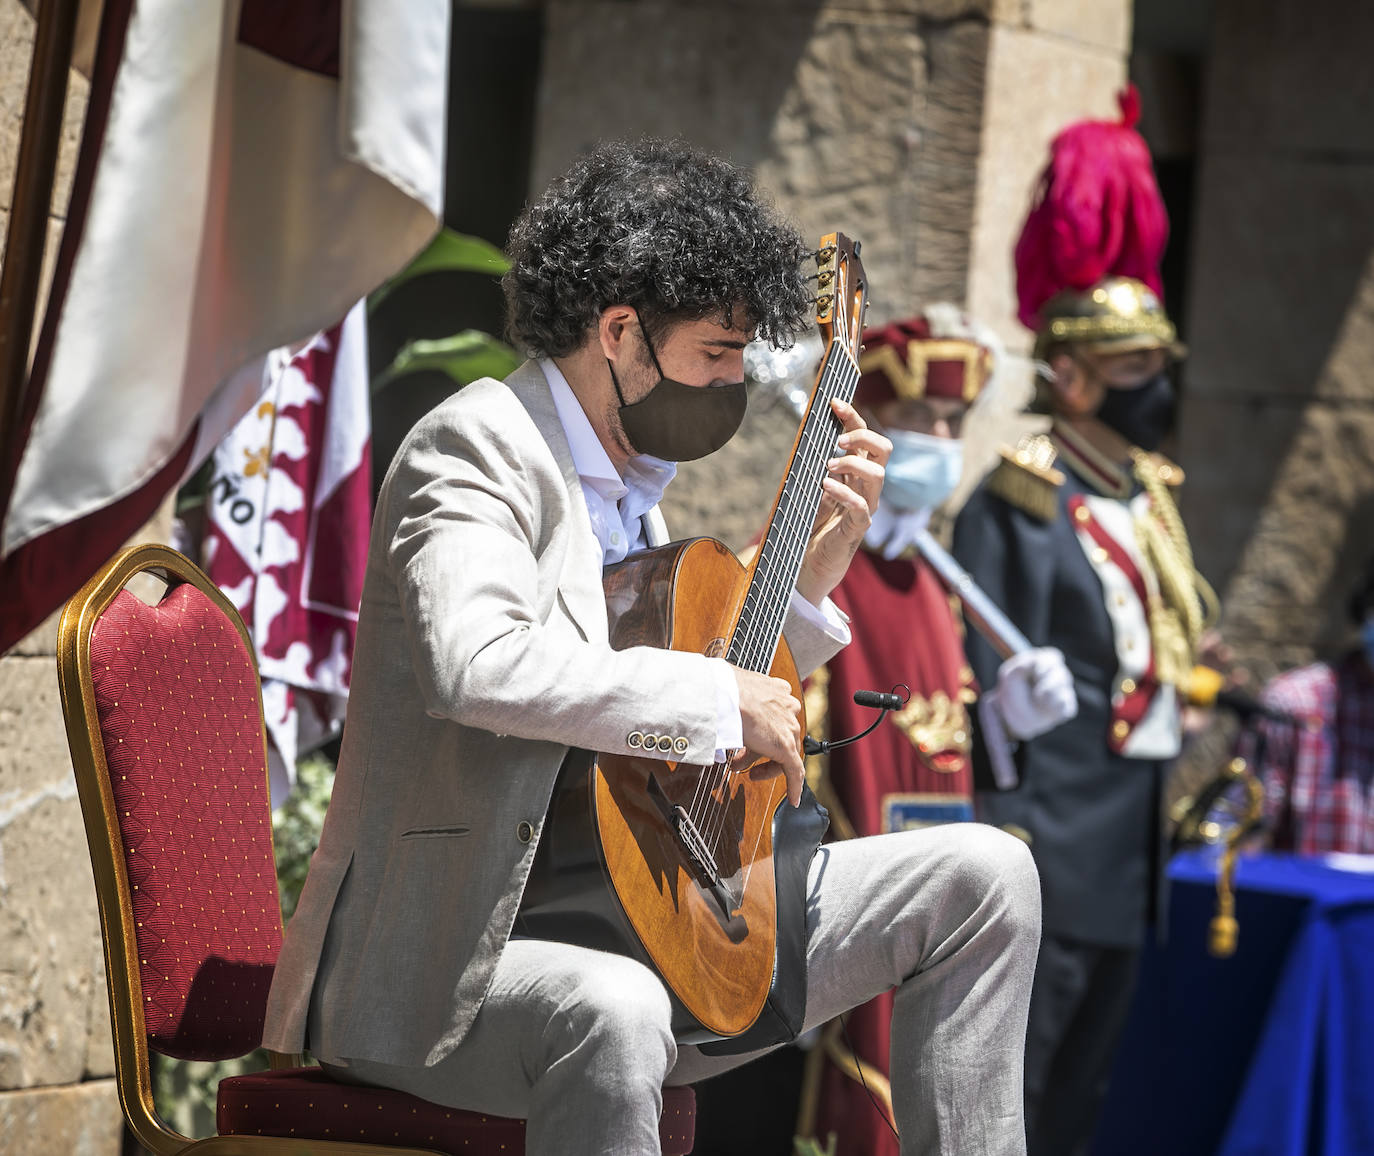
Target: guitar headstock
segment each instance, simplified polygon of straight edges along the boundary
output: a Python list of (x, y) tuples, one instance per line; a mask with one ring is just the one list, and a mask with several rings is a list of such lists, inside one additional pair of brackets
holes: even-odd
[(859, 257), (860, 243), (836, 231), (822, 237), (817, 255), (818, 267), (817, 280), (818, 288), (816, 321), (828, 350), (838, 342), (857, 366), (861, 349), (867, 298), (866, 276)]

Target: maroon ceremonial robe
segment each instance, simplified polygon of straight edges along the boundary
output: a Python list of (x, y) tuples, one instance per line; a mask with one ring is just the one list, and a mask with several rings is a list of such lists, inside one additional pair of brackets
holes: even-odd
[[(945, 589), (925, 562), (909, 558), (890, 560), (861, 549), (831, 599), (849, 616), (853, 641), (828, 663), (828, 739), (844, 738), (860, 732), (874, 720), (874, 710), (857, 706), (851, 697), (856, 690), (887, 691), (900, 682), (911, 690), (909, 702), (865, 739), (829, 754), (828, 778), (859, 836), (972, 818), (969, 709), (977, 694), (972, 671), (964, 655), (962, 629)], [(837, 1156), (898, 1156), (898, 1144), (862, 1086), (827, 1061), (822, 1082), (816, 1133), (823, 1143), (829, 1131), (838, 1134)], [(884, 994), (849, 1014), (847, 1032), (859, 1057), (885, 1074), (888, 1070), (892, 994)]]

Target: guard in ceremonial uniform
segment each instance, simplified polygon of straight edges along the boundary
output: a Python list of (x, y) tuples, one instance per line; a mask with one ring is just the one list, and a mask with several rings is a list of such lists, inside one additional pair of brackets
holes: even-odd
[[(833, 739), (859, 734), (875, 719), (874, 711), (852, 702), (855, 690), (888, 690), (900, 682), (911, 691), (905, 706), (863, 740), (813, 760), (809, 778), (832, 813), (832, 830), (843, 836), (866, 835), (972, 818), (971, 706), (979, 696), (965, 653), (963, 626), (949, 593), (915, 549), (916, 537), (959, 481), (963, 464), (961, 430), (968, 409), (986, 401), (995, 391), (996, 339), (951, 305), (933, 305), (921, 316), (865, 333), (855, 407), (894, 444), (880, 501), (867, 539), (831, 598), (848, 617), (853, 643), (813, 676), (807, 691), (807, 716)], [(888, 993), (853, 1011), (847, 1019), (847, 1044), (836, 1022), (828, 1025), (812, 1064), (801, 1130), (821, 1137), (837, 1134), (837, 1156), (897, 1156), (898, 1143), (868, 1094), (886, 1098), (892, 996)], [(1048, 647), (1017, 656), (984, 672), (1001, 729), (1021, 738), (1042, 733), (1071, 717), (1075, 708), (1071, 677), (1059, 652)], [(850, 1044), (863, 1064), (863, 1080)]]
[[(952, 552), (1033, 643), (1061, 649), (1073, 676), (1079, 711), (1066, 725), (1018, 744), (1011, 781), (996, 782), (977, 767), (978, 817), (1027, 837), (1042, 879), (1043, 934), (1030, 1012), (1026, 1068), (1027, 1122), (1030, 1156), (1068, 1156), (1087, 1151), (1134, 986), (1138, 954), (1155, 907), (1164, 851), (1159, 818), (1163, 781), (1182, 741), (1180, 702), (1204, 625), (1204, 595), (1173, 495), (1183, 473), (1155, 450), (1173, 418), (1173, 391), (1168, 364), (1182, 352), (1154, 285), (1114, 272), (1156, 270), (1165, 234), (1154, 219), (1164, 213), (1130, 113), (1120, 125), (1089, 122), (1064, 132), (1017, 252), (1022, 317), (1036, 328), (1035, 357), (1045, 366), (1039, 405), (1053, 416), (1051, 429), (1011, 450), (960, 511)], [(1064, 164), (1065, 152), (1092, 146), (1109, 163), (1095, 179), (1114, 180), (1136, 198), (1073, 197), (1063, 180), (1086, 167)], [(1068, 260), (1055, 265), (1056, 246), (1080, 239), (1054, 207), (1095, 202), (1127, 219), (1099, 223)], [(996, 668), (996, 655), (973, 637), (967, 646), (975, 674), (985, 677)], [(1087, 260), (1091, 243), (1110, 237), (1121, 247)], [(1109, 162), (1124, 155), (1132, 162), (1125, 179)]]

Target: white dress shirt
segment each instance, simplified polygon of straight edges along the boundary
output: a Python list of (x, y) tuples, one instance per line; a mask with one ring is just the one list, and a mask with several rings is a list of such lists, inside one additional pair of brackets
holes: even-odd
[[(623, 476), (616, 470), (574, 392), (555, 363), (548, 358), (540, 359), (579, 477), (593, 532), (601, 546), (605, 566), (647, 547), (645, 515), (658, 505), (666, 488), (676, 474), (678, 465), (645, 454), (630, 458)], [(724, 760), (731, 751), (744, 745), (737, 684), (732, 667), (722, 659), (714, 659), (717, 712), (717, 759)], [(828, 597), (818, 608), (793, 591), (790, 607), (810, 620), (838, 642), (846, 646), (851, 638), (846, 618)]]

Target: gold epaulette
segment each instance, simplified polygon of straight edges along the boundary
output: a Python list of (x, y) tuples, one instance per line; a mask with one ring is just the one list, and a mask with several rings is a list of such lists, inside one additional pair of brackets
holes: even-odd
[(1154, 470), (1159, 481), (1170, 487), (1177, 487), (1183, 485), (1185, 474), (1181, 467), (1163, 455), (1157, 452), (1152, 452), (1147, 455), (1147, 459)]
[(1042, 434), (1024, 436), (1014, 449), (1003, 447), (1000, 451), (1002, 459), (988, 479), (989, 490), (1010, 504), (1043, 521), (1053, 521), (1058, 515), (1058, 489), (1065, 481), (1064, 475), (1053, 467), (1057, 452), (1051, 440)]

